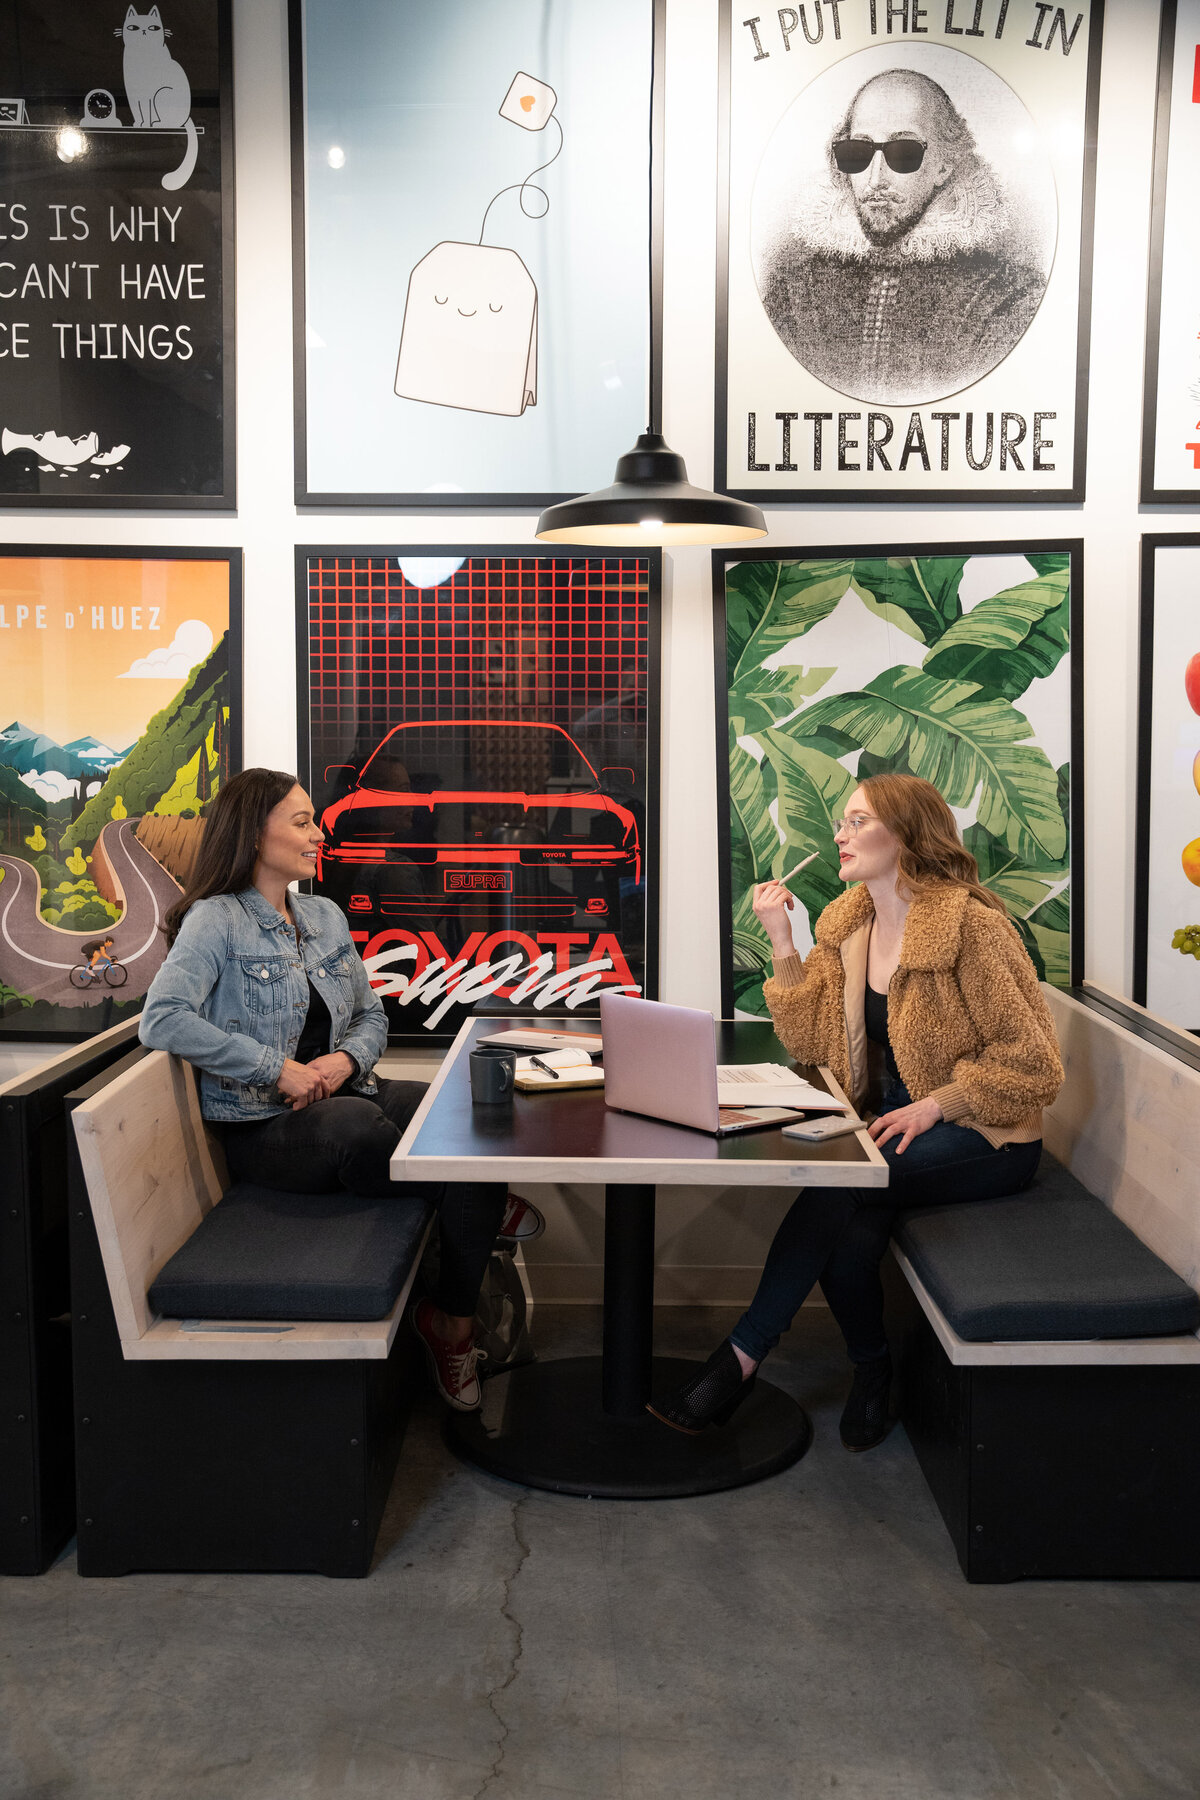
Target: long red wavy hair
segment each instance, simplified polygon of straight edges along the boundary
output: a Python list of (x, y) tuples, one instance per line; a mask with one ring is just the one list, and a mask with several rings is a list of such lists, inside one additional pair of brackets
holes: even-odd
[(974, 899), (1007, 915), (1007, 909), (1001, 897), (982, 885), (976, 860), (963, 846), (952, 810), (933, 784), (923, 778), (903, 773), (880, 773), (863, 779), (858, 785), (879, 818), (900, 841), (899, 872), (904, 884), (916, 898), (939, 884), (951, 883), (967, 887)]

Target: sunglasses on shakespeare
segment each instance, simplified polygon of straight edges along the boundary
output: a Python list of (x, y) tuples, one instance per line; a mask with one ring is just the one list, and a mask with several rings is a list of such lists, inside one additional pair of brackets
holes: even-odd
[(894, 138), (884, 141), (855, 137), (848, 137), (833, 142), (832, 149), (834, 161), (839, 171), (849, 175), (861, 174), (867, 170), (877, 152), (882, 152), (889, 168), (895, 173), (910, 174), (920, 170), (927, 146), (918, 140), (909, 138)]

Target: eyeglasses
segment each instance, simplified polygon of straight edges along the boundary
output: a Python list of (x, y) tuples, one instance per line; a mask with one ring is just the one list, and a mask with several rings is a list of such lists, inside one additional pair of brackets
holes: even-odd
[(882, 152), (889, 168), (895, 173), (910, 174), (920, 170), (927, 146), (918, 140), (907, 138), (894, 138), (884, 141), (855, 137), (849, 137), (833, 142), (832, 153), (836, 166), (840, 172), (850, 175), (860, 174), (867, 170), (877, 152)]
[(860, 814), (833, 820), (835, 836), (843, 831), (852, 836), (856, 836), (863, 826), (875, 821), (873, 816)]

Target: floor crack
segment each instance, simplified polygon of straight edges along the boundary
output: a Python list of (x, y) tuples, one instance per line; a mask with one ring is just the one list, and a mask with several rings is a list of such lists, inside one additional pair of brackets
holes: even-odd
[(470, 1800), (481, 1800), (501, 1775), (511, 1728), (502, 1713), (499, 1702), (516, 1680), (524, 1651), (524, 1627), (511, 1608), (513, 1590), (530, 1555), (530, 1547), (522, 1532), (522, 1510), (530, 1496), (523, 1495), (511, 1504), (511, 1528), (517, 1554), (515, 1564), (504, 1580), (500, 1610), (502, 1618), (513, 1628), (513, 1647), (504, 1679), (489, 1690), (486, 1700), (499, 1728), (495, 1757), (482, 1784)]

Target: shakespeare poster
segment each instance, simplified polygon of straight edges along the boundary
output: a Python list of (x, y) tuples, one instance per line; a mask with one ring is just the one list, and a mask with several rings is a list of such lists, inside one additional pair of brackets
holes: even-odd
[(651, 129), (655, 50), (666, 0), (493, 0), (469, 10), (412, 0), (290, 0), (297, 394), (296, 497), (300, 503), (402, 503), (428, 510), (486, 504), (535, 507), (588, 490), (645, 427), (652, 279)]
[(297, 553), (301, 736), (299, 761), (323, 834), (314, 889), (341, 905), (396, 1038), (449, 1038), (470, 1014), (594, 1014), (603, 991), (656, 996), (658, 880), (659, 555), (567, 556), (508, 549), (305, 550)]
[(1200, 177), (1200, 0), (1164, 0), (1161, 32), (1146, 359), (1141, 498), (1144, 504), (1200, 504), (1200, 238), (1196, 230), (1196, 192)]
[(2, 506), (228, 508), (234, 505), (234, 322), (231, 28), (229, 0), (170, 0), (139, 8), (119, 0), (10, 0), (0, 35), (0, 500)]
[(1200, 1034), (1200, 609), (1195, 598), (1200, 587), (1200, 538), (1193, 536), (1143, 538), (1140, 653), (1136, 895), (1134, 945), (1134, 1000), (1182, 1028)]
[(205, 809), (227, 773), (240, 767), (240, 552), (19, 548), (0, 552), (0, 1033), (18, 1037), (87, 1037), (139, 1008), (167, 949), (161, 923), (190, 874), (204, 827)]
[(757, 12), (723, 2), (722, 225), (718, 294), (717, 479), (726, 491), (754, 501), (932, 499), (963, 503), (1083, 498), (1094, 138), (1100, 47), (1101, 1), (1063, 7), (1030, 0), (822, 0)]
[(869, 775), (895, 771), (929, 779), (953, 810), (982, 882), (1002, 898), (1041, 979), (1064, 986), (1079, 978), (1080, 811), (1072, 799), (1082, 743), (1081, 544), (1047, 543), (765, 552), (740, 558), (715, 552), (724, 1016), (767, 1017), (761, 986), (771, 967), (770, 945), (751, 908), (755, 883), (786, 876), (795, 900), (791, 924), (796, 950), (807, 955), (821, 911), (843, 890), (833, 833), (857, 784)]

